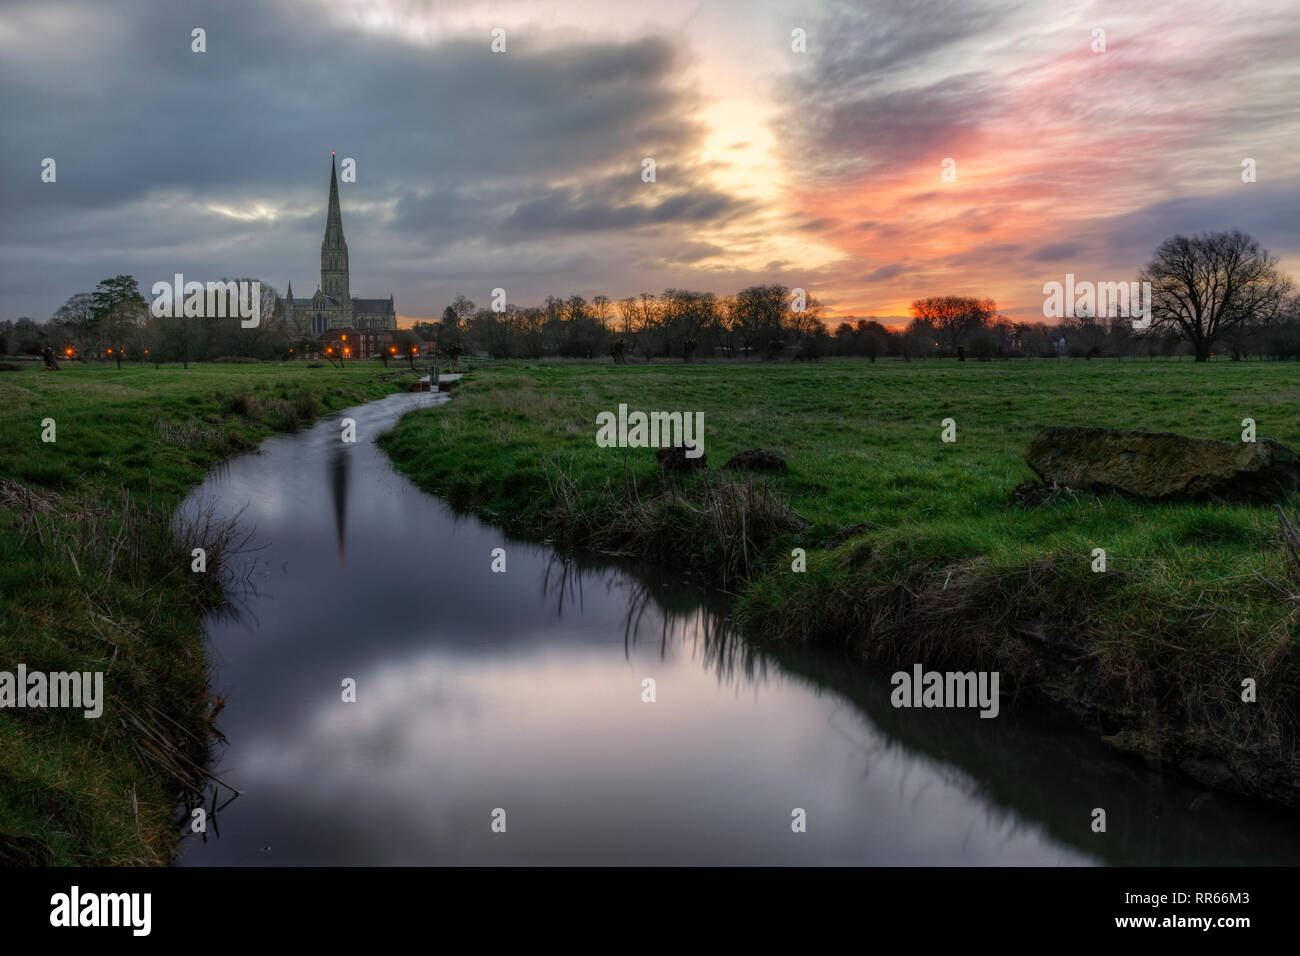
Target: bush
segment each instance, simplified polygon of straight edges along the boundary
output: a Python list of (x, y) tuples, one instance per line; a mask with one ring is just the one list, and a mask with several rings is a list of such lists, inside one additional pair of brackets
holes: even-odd
[(319, 413), (319, 402), (312, 393), (304, 389), (300, 391), (293, 400), (293, 409), (297, 416), (307, 421), (313, 421)]
[(281, 401), (276, 401), (273, 407), (269, 409), (265, 421), (268, 427), (277, 432), (295, 432), (301, 427), (302, 423), (291, 404)]
[(257, 400), (245, 391), (234, 395), (220, 397), (221, 406), (224, 413), (248, 417), (252, 415), (257, 406)]

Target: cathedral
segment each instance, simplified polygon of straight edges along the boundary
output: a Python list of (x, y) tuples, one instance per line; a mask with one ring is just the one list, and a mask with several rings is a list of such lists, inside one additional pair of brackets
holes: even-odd
[(343, 233), (337, 181), (337, 171), (332, 154), (330, 188), (325, 232), (321, 247), (321, 279), (315, 294), (309, 298), (294, 298), (291, 281), (283, 301), (287, 326), (302, 334), (321, 335), (335, 329), (360, 330), (397, 330), (394, 299), (366, 299), (353, 297), (350, 292), (348, 249)]

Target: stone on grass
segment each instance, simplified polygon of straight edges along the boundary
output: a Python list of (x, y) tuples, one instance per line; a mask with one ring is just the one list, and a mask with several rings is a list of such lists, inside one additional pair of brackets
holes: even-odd
[(1300, 490), (1300, 460), (1292, 450), (1270, 439), (1246, 442), (1193, 438), (1175, 434), (1108, 428), (1057, 426), (1046, 428), (1032, 439), (1025, 456), (1028, 464), (1046, 485), (1098, 492), (1117, 492), (1153, 500), (1214, 498), (1243, 501), (1279, 501)]

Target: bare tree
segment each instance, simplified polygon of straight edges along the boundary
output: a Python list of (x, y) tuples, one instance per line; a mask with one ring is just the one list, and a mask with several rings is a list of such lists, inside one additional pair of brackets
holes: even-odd
[(457, 329), (463, 326), (470, 316), (474, 314), (476, 307), (473, 301), (462, 295), (457, 295), (453, 300), (450, 307), (453, 311), (456, 317), (457, 323)]
[(661, 325), (667, 353), (681, 355), (685, 361), (691, 361), (696, 353), (703, 330), (715, 324), (718, 320), (719, 310), (717, 298), (714, 293), (669, 288), (661, 296)]
[(630, 296), (619, 301), (619, 310), (623, 326), (622, 330), (627, 343), (627, 352), (631, 354), (640, 349), (648, 362), (652, 351), (651, 337), (657, 332), (660, 309), (658, 301), (653, 293), (641, 293), (639, 297)]
[(1072, 347), (1072, 354), (1080, 355), (1087, 360), (1101, 355), (1108, 336), (1106, 325), (1101, 321), (1086, 307), (1076, 307), (1074, 316), (1063, 320), (1062, 327), (1068, 334)]
[(590, 317), (590, 307), (586, 299), (582, 295), (570, 295), (564, 303), (562, 319), (571, 322), (581, 321)]
[(963, 345), (966, 339), (991, 325), (997, 317), (997, 308), (994, 300), (957, 296), (938, 296), (912, 301), (911, 308), (913, 318), (930, 322), (936, 332), (939, 340), (945, 348), (955, 352), (959, 345)]
[(79, 293), (72, 296), (56, 310), (52, 317), (52, 322), (65, 326), (76, 339), (78, 347), (82, 349), (93, 349), (98, 344), (94, 338), (96, 313), (96, 303), (93, 295), (89, 293)]
[(756, 356), (775, 349), (776, 343), (783, 340), (789, 305), (789, 290), (783, 285), (775, 284), (768, 286), (753, 286), (742, 289), (731, 300), (731, 327), (739, 339), (742, 351), (751, 356)]
[(638, 304), (635, 296), (628, 296), (618, 301), (618, 310), (621, 323), (621, 331), (625, 337), (634, 333), (637, 320)]
[(1277, 270), (1277, 260), (1248, 235), (1236, 230), (1229, 232), (1206, 233), (1189, 238), (1177, 235), (1161, 243), (1153, 259), (1140, 273), (1139, 280), (1151, 283), (1152, 329), (1177, 327), (1192, 345), (1197, 363), (1207, 361), (1218, 339), (1243, 328), (1257, 328), (1273, 322), (1283, 312), (1292, 290), (1292, 282)]
[(591, 315), (603, 327), (607, 327), (612, 315), (611, 302), (609, 298), (602, 294), (595, 295), (591, 302)]
[(825, 321), (826, 307), (818, 298), (809, 295), (805, 307), (802, 311), (791, 311), (787, 323), (793, 335), (794, 340), (793, 344), (797, 347), (803, 346), (807, 340), (814, 339), (825, 332)]

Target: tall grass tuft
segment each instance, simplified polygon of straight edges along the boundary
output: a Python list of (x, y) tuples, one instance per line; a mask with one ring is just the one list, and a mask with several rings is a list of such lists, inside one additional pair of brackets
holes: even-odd
[(671, 477), (651, 489), (644, 489), (625, 471), (623, 481), (617, 487), (609, 481), (594, 491), (584, 490), (572, 471), (558, 459), (543, 463), (552, 503), (543, 520), (543, 531), (555, 541), (615, 556), (636, 556), (697, 573), (724, 589), (749, 579), (763, 564), (764, 553), (778, 536), (803, 531), (809, 522), (790, 507), (784, 494), (762, 477), (705, 471), (691, 477)]

